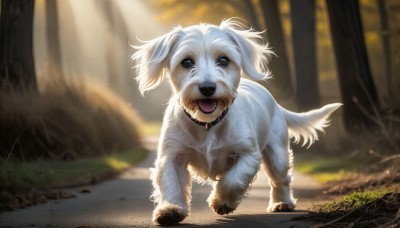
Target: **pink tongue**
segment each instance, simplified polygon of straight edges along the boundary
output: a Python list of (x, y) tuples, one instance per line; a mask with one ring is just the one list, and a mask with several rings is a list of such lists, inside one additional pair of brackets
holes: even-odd
[(209, 99), (203, 99), (205, 100), (200, 100), (198, 103), (200, 108), (202, 112), (207, 113), (211, 113), (215, 110), (217, 106), (217, 102), (215, 100)]

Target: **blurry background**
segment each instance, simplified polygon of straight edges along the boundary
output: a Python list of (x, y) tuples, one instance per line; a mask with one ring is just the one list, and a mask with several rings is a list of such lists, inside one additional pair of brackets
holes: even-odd
[[(186, 26), (201, 22), (219, 24), (222, 19), (233, 17), (243, 18), (242, 23), (252, 27), (256, 30), (265, 31), (265, 37), (278, 56), (271, 59), (270, 66), (275, 79), (270, 81), (268, 88), (274, 92), (276, 96), (295, 100), (301, 110), (318, 103), (326, 103), (332, 101), (340, 101), (340, 92), (326, 3), (322, 0), (306, 1), (297, 6), (295, 1), (284, 0), (276, 1), (242, 0), (220, 1), (205, 1), (153, 0), (149, 1), (121, 0), (112, 1), (102, 0), (69, 1), (37, 0), (35, 4), (33, 33), (35, 66), (38, 77), (55, 71), (65, 77), (88, 78), (98, 81), (114, 91), (121, 97), (134, 105), (145, 120), (160, 120), (169, 89), (153, 91), (144, 100), (138, 95), (133, 69), (134, 64), (129, 57), (135, 50), (128, 45), (137, 45), (139, 40), (149, 40), (167, 32), (174, 26), (179, 25)], [(399, 72), (399, 2), (388, 0), (363, 0), (359, 3), (363, 33), (367, 50), (369, 66), (380, 102), (384, 108), (399, 109), (400, 103), (399, 96), (400, 80), (395, 72)], [(299, 45), (299, 49), (312, 49), (315, 53), (315, 57), (310, 53), (304, 63), (308, 69), (296, 73), (294, 42), (303, 43), (308, 46)], [(304, 25), (300, 24), (293, 28), (293, 22), (304, 21)]]
[(163, 106), (169, 93), (169, 88), (159, 91), (157, 96), (149, 96), (144, 99), (138, 93), (135, 78), (134, 62), (129, 58), (135, 50), (129, 46), (139, 44), (138, 39), (148, 40), (167, 32), (170, 26), (161, 23), (148, 1), (134, 1), (128, 0), (106, 1), (90, 0), (86, 1), (74, 0), (69, 1), (43, 0), (36, 0), (35, 4), (34, 21), (34, 42), (35, 64), (38, 75), (46, 75), (56, 72), (65, 77), (80, 79), (84, 78), (96, 81), (111, 89), (119, 96), (134, 106), (144, 119), (158, 121), (162, 118)]

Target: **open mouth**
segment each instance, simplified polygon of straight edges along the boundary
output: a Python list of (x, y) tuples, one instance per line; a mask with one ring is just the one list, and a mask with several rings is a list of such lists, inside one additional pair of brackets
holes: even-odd
[(209, 99), (202, 99), (204, 100), (199, 100), (198, 103), (199, 108), (202, 112), (206, 114), (210, 114), (214, 112), (216, 110), (217, 106), (217, 100)]

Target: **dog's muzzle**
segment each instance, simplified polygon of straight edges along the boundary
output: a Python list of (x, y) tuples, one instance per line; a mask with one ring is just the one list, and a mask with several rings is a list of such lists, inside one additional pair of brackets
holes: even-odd
[[(229, 110), (228, 106), (221, 114), (221, 115), (211, 122), (202, 122), (194, 118), (183, 108), (184, 113), (194, 122), (201, 126), (205, 127), (207, 131), (212, 127), (219, 123), (225, 117)], [(212, 99), (206, 98), (208, 99), (199, 100), (198, 103), (199, 109), (204, 113), (208, 114), (214, 112), (217, 107), (218, 103), (218, 101), (214, 99)], [(230, 105), (232, 105), (235, 100), (236, 100), (237, 96), (237, 92), (235, 92), (233, 99)]]
[(206, 99), (202, 99), (198, 101), (198, 106), (200, 110), (201, 111), (206, 114), (210, 114), (214, 112), (216, 110), (218, 102), (214, 99), (210, 99), (211, 96), (215, 93), (216, 89), (216, 84), (212, 82), (207, 81), (202, 83), (199, 86), (199, 90), (201, 94), (207, 97)]

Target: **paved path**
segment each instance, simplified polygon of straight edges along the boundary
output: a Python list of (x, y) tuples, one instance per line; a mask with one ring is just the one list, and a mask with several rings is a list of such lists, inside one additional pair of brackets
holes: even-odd
[[(154, 160), (155, 152), (152, 152), (148, 158), (136, 167), (126, 171), (118, 177), (93, 186), (65, 189), (77, 195), (77, 198), (54, 201), (45, 204), (0, 214), (0, 226), (25, 227), (77, 227), (81, 226), (92, 227), (153, 227), (151, 216), (153, 205), (149, 200), (151, 189), (149, 178), (149, 170)], [(265, 213), (268, 201), (268, 182), (264, 173), (260, 172), (247, 197), (242, 202), (234, 213), (227, 216), (221, 216), (211, 211), (206, 202), (207, 197), (211, 190), (211, 186), (193, 184), (193, 198), (191, 215), (185, 219), (180, 227), (194, 227), (198, 226), (219, 227), (307, 227), (310, 224), (302, 223), (284, 222), (292, 217), (305, 214), (320, 190), (320, 186), (308, 177), (294, 172), (294, 194), (298, 199), (296, 211), (288, 213), (277, 213), (269, 214)], [(148, 144), (151, 150), (155, 148), (156, 140), (151, 140)], [(89, 189), (91, 193), (80, 193), (83, 188)]]

